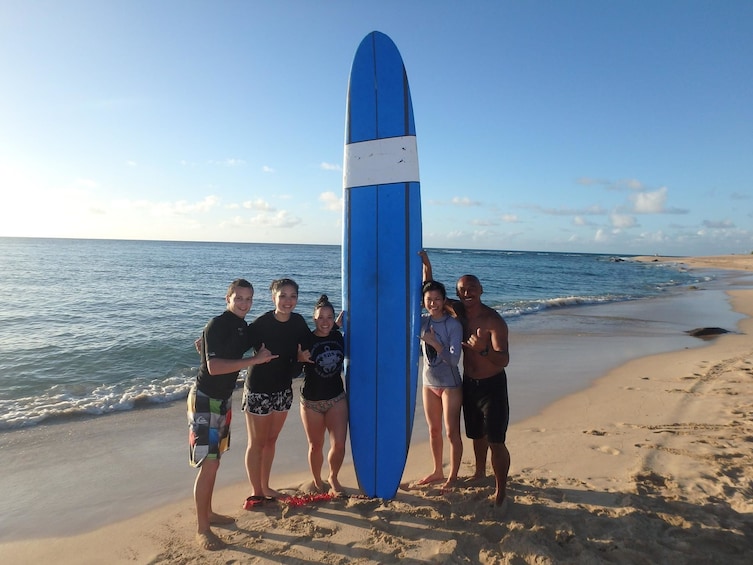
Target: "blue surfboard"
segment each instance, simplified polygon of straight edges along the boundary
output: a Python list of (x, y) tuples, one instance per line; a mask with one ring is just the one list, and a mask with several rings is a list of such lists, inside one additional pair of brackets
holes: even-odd
[(359, 487), (368, 497), (393, 498), (403, 475), (412, 430), (417, 390), (422, 266), (418, 252), (422, 247), (420, 191), (415, 124), (407, 76), (399, 50), (387, 35), (375, 31), (365, 37), (356, 51), (350, 74), (347, 98), (344, 163), (343, 306), (347, 313), (345, 374), (349, 400), (351, 449)]

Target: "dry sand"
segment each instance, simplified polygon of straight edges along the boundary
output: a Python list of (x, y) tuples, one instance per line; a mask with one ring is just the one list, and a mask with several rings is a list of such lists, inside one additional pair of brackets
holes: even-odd
[[(7, 563), (388, 563), (473, 563), (496, 564), (601, 563), (753, 563), (753, 340), (753, 289), (731, 290), (733, 309), (747, 315), (735, 332), (709, 340), (706, 346), (635, 359), (608, 373), (591, 387), (552, 404), (539, 415), (512, 426), (507, 437), (513, 461), (507, 494), (513, 503), (504, 515), (487, 500), (494, 487), (490, 478), (476, 483), (464, 481), (452, 492), (442, 493), (436, 488), (400, 490), (394, 500), (346, 498), (292, 507), (277, 502), (249, 512), (238, 508), (248, 488), (242, 483), (215, 493), (215, 510), (237, 515), (236, 525), (214, 529), (230, 546), (214, 554), (198, 550), (194, 544), (195, 517), (190, 499), (81, 535), (0, 544), (0, 561)], [(752, 270), (753, 256), (730, 256), (726, 258), (665, 259), (700, 268)], [(425, 472), (429, 453), (426, 443), (412, 446), (404, 479), (414, 481)], [(290, 489), (305, 488), (306, 473), (284, 478)], [(467, 444), (461, 476), (470, 476), (471, 446)], [(340, 477), (347, 486), (357, 484), (349, 466)]]

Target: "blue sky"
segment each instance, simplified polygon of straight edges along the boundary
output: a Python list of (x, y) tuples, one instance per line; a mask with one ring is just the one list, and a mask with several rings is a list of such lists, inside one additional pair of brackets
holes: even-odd
[(340, 239), (345, 96), (351, 61), (361, 39), (373, 29), (389, 34), (402, 53), (410, 81), (416, 121), (422, 189), (424, 246), (433, 247), (687, 255), (752, 252), (753, 244), (753, 1), (389, 1), (328, 1), (0, 0), (0, 236), (24, 236), (339, 244)]

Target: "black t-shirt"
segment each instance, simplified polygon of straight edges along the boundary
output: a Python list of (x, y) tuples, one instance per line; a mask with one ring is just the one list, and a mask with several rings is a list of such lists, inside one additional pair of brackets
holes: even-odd
[(226, 310), (224, 313), (210, 320), (205, 327), (202, 334), (202, 357), (197, 378), (197, 389), (212, 398), (224, 400), (232, 396), (239, 371), (220, 375), (209, 375), (208, 360), (213, 358), (228, 359), (241, 359), (249, 348), (248, 337), (248, 326), (245, 320)]
[(322, 338), (312, 333), (309, 349), (312, 363), (304, 363), (304, 381), (301, 391), (302, 396), (307, 400), (315, 401), (332, 399), (344, 391), (342, 375), (344, 356), (344, 342), (342, 334), (337, 330), (332, 330), (328, 336)]
[(291, 388), (292, 380), (300, 371), (300, 365), (297, 361), (298, 349), (299, 345), (305, 350), (310, 338), (311, 332), (303, 317), (299, 314), (292, 312), (289, 321), (281, 322), (276, 319), (272, 310), (262, 315), (249, 325), (249, 343), (257, 352), (262, 343), (273, 354), (279, 357), (266, 363), (250, 367), (245, 385), (248, 392), (261, 393), (272, 393), (281, 392)]

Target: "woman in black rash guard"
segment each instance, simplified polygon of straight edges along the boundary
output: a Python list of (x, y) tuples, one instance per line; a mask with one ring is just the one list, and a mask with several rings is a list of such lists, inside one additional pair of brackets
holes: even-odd
[(300, 372), (300, 365), (297, 361), (299, 346), (308, 344), (310, 337), (310, 329), (301, 315), (293, 311), (298, 301), (298, 285), (292, 279), (277, 279), (270, 286), (275, 309), (262, 315), (249, 325), (250, 344), (256, 351), (264, 347), (278, 357), (264, 365), (250, 366), (245, 382), (242, 408), (246, 418), (248, 441), (245, 462), (252, 493), (243, 506), (247, 508), (271, 498), (276, 498), (281, 495), (270, 487), (270, 475), (276, 448), (276, 442), (292, 404), (292, 379)]
[(343, 494), (343, 489), (337, 477), (344, 459), (348, 420), (348, 407), (342, 377), (344, 354), (344, 340), (336, 324), (334, 308), (325, 294), (319, 298), (314, 310), (315, 329), (312, 333), (309, 348), (300, 352), (298, 359), (304, 363), (304, 382), (301, 389), (301, 417), (309, 444), (308, 459), (316, 490), (323, 493), (326, 488), (321, 476), (324, 457), (323, 452), (325, 432), (329, 433), (330, 447), (327, 459), (329, 466), (329, 493), (335, 495)]

